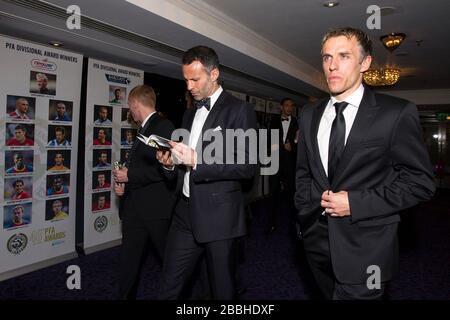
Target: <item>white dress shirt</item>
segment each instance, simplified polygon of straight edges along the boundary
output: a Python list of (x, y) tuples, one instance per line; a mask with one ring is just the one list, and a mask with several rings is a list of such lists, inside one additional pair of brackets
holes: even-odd
[(156, 110), (154, 111), (147, 116), (143, 121), (141, 125), (141, 128), (145, 128), (144, 127), (147, 122), (151, 117), (152, 115), (156, 113)]
[[(192, 125), (189, 140), (189, 147), (195, 150), (199, 139), (201, 135), (203, 126), (207, 118), (215, 103), (219, 97), (223, 90), (221, 86), (210, 96), (210, 110), (208, 110), (204, 107), (197, 109)], [(187, 197), (189, 197), (189, 181), (191, 168), (187, 167), (186, 173), (184, 177), (183, 190), (183, 194)]]
[(282, 117), (283, 118), (281, 115), (281, 120), (280, 120), (282, 124), (283, 132), (283, 143), (286, 143), (286, 139), (288, 131), (292, 118), (290, 115), (287, 118), (289, 119), (286, 121), (282, 121)]
[[(343, 101), (339, 101), (333, 97), (331, 97), (323, 113), (318, 130), (317, 139), (320, 155), (323, 167), (328, 176), (328, 162), (329, 142), (332, 124), (336, 116), (336, 111), (334, 105), (334, 103)], [(345, 140), (344, 144), (346, 144), (348, 136), (350, 132), (364, 94), (364, 88), (362, 83), (355, 92), (354, 92), (344, 100), (348, 105), (343, 112), (345, 120)]]

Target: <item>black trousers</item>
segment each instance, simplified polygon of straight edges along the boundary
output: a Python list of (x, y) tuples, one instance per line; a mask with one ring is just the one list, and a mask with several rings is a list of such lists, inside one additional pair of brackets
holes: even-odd
[(158, 298), (162, 300), (172, 300), (185, 299), (185, 293), (190, 291), (187, 287), (191, 282), (191, 278), (193, 274), (197, 263), (204, 253), (211, 290), (212, 298), (220, 300), (236, 299), (235, 279), (236, 267), (236, 239), (229, 239), (205, 243), (198, 243), (195, 239), (193, 234), (189, 217), (189, 206), (187, 202), (181, 199), (176, 206), (168, 238), (162, 272), (160, 290)]
[(158, 260), (162, 263), (170, 223), (170, 219), (165, 219), (151, 220), (143, 219), (133, 213), (126, 213), (122, 221), (122, 242), (120, 258), (119, 293), (120, 299), (135, 299), (140, 276), (141, 267), (147, 255), (149, 249), (153, 249)]
[(307, 259), (312, 272), (319, 287), (325, 299), (330, 300), (373, 300), (382, 299), (385, 289), (386, 283), (381, 283), (380, 289), (369, 289), (365, 283), (359, 284), (345, 284), (338, 282), (334, 275), (331, 258), (329, 244), (328, 229), (327, 218), (322, 216), (303, 234), (303, 243)]

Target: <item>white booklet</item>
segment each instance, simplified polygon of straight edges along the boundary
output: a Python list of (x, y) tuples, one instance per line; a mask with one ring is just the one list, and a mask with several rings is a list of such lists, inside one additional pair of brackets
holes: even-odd
[(169, 143), (170, 140), (160, 136), (154, 134), (147, 137), (139, 133), (137, 137), (140, 141), (147, 145), (148, 145), (157, 149), (170, 149), (171, 147)]

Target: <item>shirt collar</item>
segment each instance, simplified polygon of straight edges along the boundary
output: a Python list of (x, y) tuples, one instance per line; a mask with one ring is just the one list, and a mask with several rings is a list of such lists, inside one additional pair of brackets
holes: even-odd
[(219, 84), (219, 88), (210, 96), (210, 110), (212, 109), (218, 99), (220, 95), (223, 91), (223, 89)]
[(141, 125), (141, 128), (143, 128), (152, 115), (156, 113), (156, 110), (154, 111), (147, 116), (144, 120)]
[[(364, 87), (361, 83), (360, 86), (350, 95), (345, 99), (343, 100), (354, 107), (358, 108), (362, 100), (364, 92)], [(330, 100), (330, 106), (333, 106), (335, 102), (340, 102), (342, 101), (338, 101), (335, 97), (332, 96)]]

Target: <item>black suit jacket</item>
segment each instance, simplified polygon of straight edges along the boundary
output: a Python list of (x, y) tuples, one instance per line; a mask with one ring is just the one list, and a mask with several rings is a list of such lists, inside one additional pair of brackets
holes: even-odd
[[(250, 147), (248, 143), (240, 150), (246, 159), (245, 164), (226, 164), (225, 157), (226, 153), (225, 146), (223, 152), (222, 163), (198, 163), (195, 170), (191, 170), (189, 182), (190, 194), (189, 215), (195, 239), (201, 243), (234, 238), (246, 234), (246, 228), (242, 182), (253, 177), (256, 169), (256, 162), (249, 164), (249, 157)], [(202, 136), (207, 130), (222, 129), (214, 131), (221, 136), (225, 143), (226, 129), (241, 129), (245, 131), (249, 129), (256, 129), (256, 115), (252, 106), (223, 91), (211, 110), (202, 128)], [(197, 108), (185, 110), (181, 127), (190, 131)], [(178, 195), (181, 196), (186, 166), (177, 166), (179, 170), (175, 170), (170, 174), (178, 176)], [(200, 137), (196, 149), (199, 156), (212, 141), (202, 141)], [(216, 157), (220, 158), (217, 152)]]
[(435, 190), (435, 185), (430, 160), (423, 143), (417, 109), (415, 105), (407, 101), (389, 96), (376, 93), (365, 87), (364, 95), (348, 138), (332, 186), (328, 181), (320, 158), (317, 139), (318, 126), (329, 99), (324, 100), (305, 106), (299, 119), (300, 135), (297, 158), (295, 203), (298, 210), (298, 220), (304, 237), (308, 237), (308, 229), (324, 210), (320, 205), (322, 192), (329, 189), (337, 192), (343, 190), (348, 192), (351, 216), (342, 218), (327, 217), (328, 223), (329, 243), (333, 269), (338, 281), (345, 283), (365, 283), (368, 277), (367, 266), (376, 265), (381, 268), (381, 281), (388, 281), (396, 267), (397, 247), (396, 231), (400, 218), (398, 212), (431, 198)]
[[(119, 214), (122, 219), (125, 214), (138, 215), (145, 219), (166, 219), (170, 218), (173, 208), (175, 200), (174, 192), (175, 190), (175, 184), (167, 179), (163, 171), (164, 170), (156, 158), (156, 149), (146, 145), (136, 138), (130, 156), (130, 162), (128, 170), (128, 178), (129, 182), (126, 184), (125, 193), (120, 199), (120, 207)], [(154, 134), (171, 139), (170, 138), (174, 128), (173, 124), (168, 120), (155, 113), (150, 117), (142, 131), (145, 136), (149, 136)]]
[[(269, 177), (270, 185), (270, 189), (273, 190), (277, 188), (280, 180), (287, 184), (293, 193), (294, 188), (295, 166), (297, 151), (297, 133), (298, 127), (297, 118), (292, 116), (288, 129), (285, 142), (291, 144), (292, 150), (288, 152), (284, 147), (283, 138), (284, 132), (281, 119), (281, 116), (275, 116), (270, 123), (270, 130), (279, 130), (279, 140), (269, 144), (278, 144), (279, 148), (279, 163), (280, 165), (277, 174)], [(271, 150), (271, 145), (269, 145), (267, 150)]]

